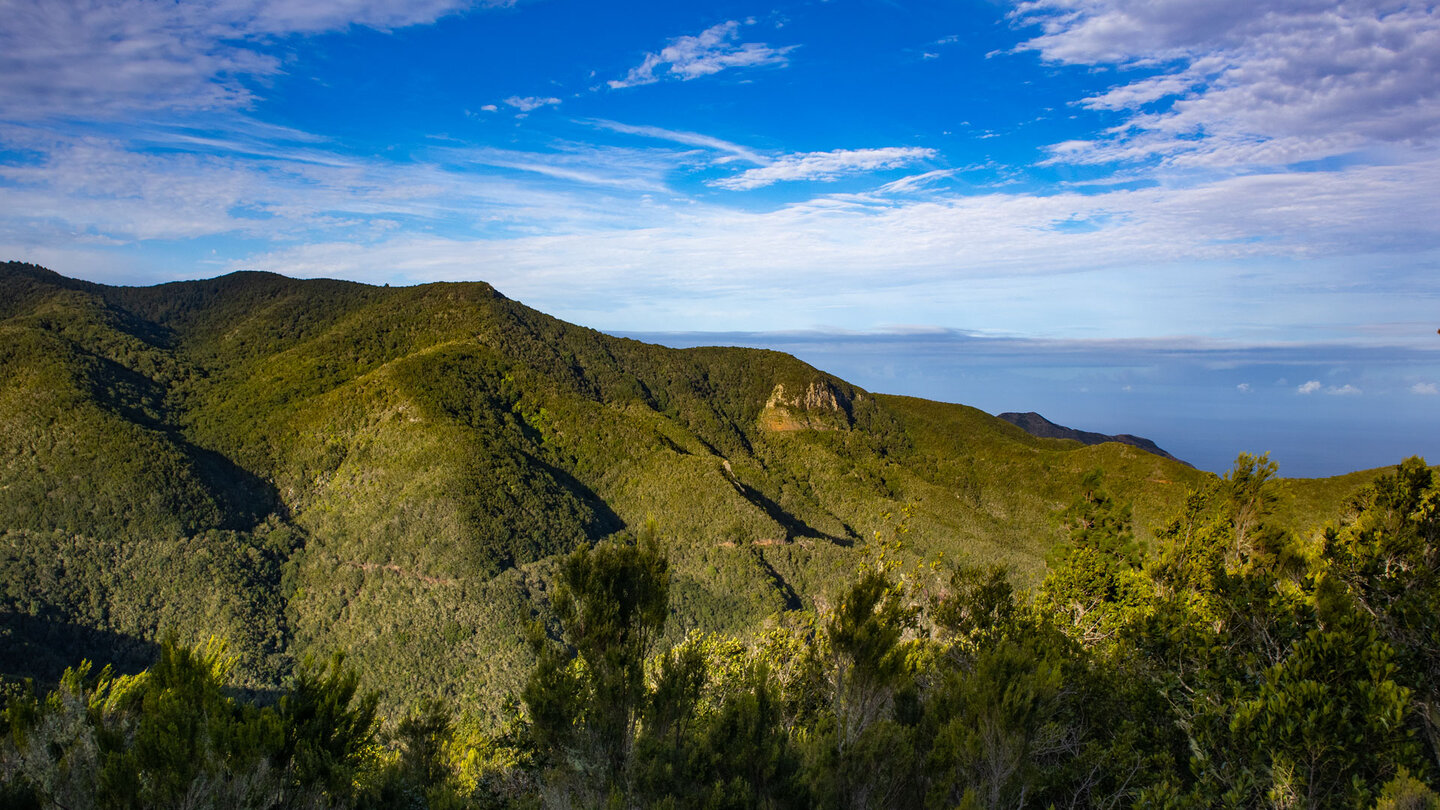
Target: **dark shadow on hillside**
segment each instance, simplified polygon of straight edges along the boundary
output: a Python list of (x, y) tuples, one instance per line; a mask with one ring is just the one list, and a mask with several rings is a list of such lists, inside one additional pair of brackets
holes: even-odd
[(127, 420), (163, 435), (189, 459), (196, 477), (216, 501), (222, 513), (221, 523), (217, 528), (245, 531), (253, 528), (270, 514), (277, 513), (285, 518), (284, 507), (276, 488), (221, 454), (192, 444), (174, 424), (174, 416), (167, 413), (165, 388), (159, 383), (110, 359), (96, 356), (97, 370), (90, 380), (92, 395), (108, 409)]
[(101, 295), (111, 312), (119, 322), (121, 330), (152, 346), (164, 349), (173, 349), (175, 341), (174, 332), (153, 321), (135, 314), (128, 309), (117, 305), (102, 288)]
[(55, 687), (66, 668), (77, 666), (84, 660), (91, 660), (95, 672), (109, 664), (119, 673), (135, 674), (151, 666), (159, 655), (159, 644), (135, 636), (87, 627), (47, 617), (0, 611), (0, 675), (8, 679), (33, 679), (38, 692)]
[(798, 595), (793, 588), (773, 566), (765, 556), (764, 552), (758, 548), (752, 548), (758, 564), (770, 580), (772, 585), (781, 596), (785, 603), (785, 610), (794, 611), (802, 609), (803, 605)]
[(489, 579), (513, 568), (572, 551), (577, 541), (596, 542), (625, 528), (624, 522), (602, 498), (566, 470), (532, 453), (501, 445), (488, 455), (472, 457), (456, 479), (456, 495), (472, 539), (460, 549), (460, 556), (455, 559), (467, 576)]
[(81, 368), (88, 372), (86, 379), (92, 396), (96, 402), (125, 419), (153, 430), (168, 431), (162, 414), (165, 395), (164, 387), (152, 379), (112, 359), (80, 347), (75, 357)]
[(287, 694), (287, 690), (277, 687), (243, 687), (229, 686), (224, 688), (225, 694), (237, 700), (258, 706), (273, 706), (279, 703), (280, 698)]
[(182, 441), (184, 449), (192, 461), (196, 473), (204, 486), (218, 501), (224, 513), (221, 528), (248, 532), (272, 513), (288, 520), (288, 511), (277, 490), (273, 485), (237, 464), (223, 454)]
[(526, 454), (527, 461), (541, 469), (566, 491), (595, 515), (585, 526), (586, 539), (594, 543), (624, 528), (624, 521), (596, 493), (565, 470), (533, 455)]
[(739, 494), (762, 511), (785, 530), (787, 535), (786, 540), (805, 539), (819, 539), (844, 547), (854, 546), (853, 538), (835, 536), (816, 529), (788, 511), (759, 491), (743, 483), (727, 470), (725, 476)]

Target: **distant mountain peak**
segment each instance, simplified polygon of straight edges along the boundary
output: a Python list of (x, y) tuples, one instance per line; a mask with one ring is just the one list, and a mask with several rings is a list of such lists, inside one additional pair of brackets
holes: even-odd
[(1034, 436), (1045, 438), (1072, 439), (1087, 445), (1093, 445), (1109, 442), (1116, 442), (1129, 445), (1161, 457), (1192, 466), (1162, 449), (1151, 440), (1129, 434), (1110, 435), (1080, 430), (1056, 424), (1035, 412), (1007, 412), (996, 415), (1001, 419), (1017, 426)]

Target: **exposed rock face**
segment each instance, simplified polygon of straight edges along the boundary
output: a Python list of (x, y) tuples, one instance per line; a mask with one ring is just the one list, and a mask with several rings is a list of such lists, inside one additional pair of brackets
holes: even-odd
[(1192, 466), (1168, 453), (1159, 447), (1151, 440), (1129, 434), (1108, 435), (1078, 430), (1053, 423), (1036, 412), (1019, 413), (1008, 412), (996, 415), (1001, 419), (1016, 425), (1032, 435), (1043, 438), (1073, 439), (1087, 445), (1093, 445), (1105, 442), (1117, 442), (1130, 445), (1159, 456)]
[(759, 420), (761, 429), (778, 432), (804, 430), (846, 430), (851, 426), (850, 403), (846, 395), (827, 382), (818, 380), (810, 383), (804, 390), (788, 396), (784, 384), (777, 383), (760, 414)]

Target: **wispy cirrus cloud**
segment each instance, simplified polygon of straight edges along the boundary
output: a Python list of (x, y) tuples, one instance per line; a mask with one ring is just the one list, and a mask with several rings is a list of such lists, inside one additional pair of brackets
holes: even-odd
[(1371, 149), (1402, 149), (1433, 144), (1440, 133), (1440, 10), (1431, 4), (1369, 0), (1282, 0), (1264, 3), (1230, 0), (1200, 4), (1179, 0), (1029, 0), (1018, 5), (1011, 18), (1021, 24), (1039, 26), (1043, 32), (1021, 45), (1056, 63), (1096, 66), (1113, 65), (1145, 73), (1080, 102), (1085, 107), (1124, 114), (1123, 122), (1094, 140), (1067, 143), (1053, 153), (1054, 162), (1103, 164), (1155, 161), (1174, 167), (1258, 167), (1287, 165)]
[[(638, 126), (603, 120), (595, 120), (587, 123), (610, 131), (687, 145), (722, 153), (721, 158), (709, 160), (708, 165), (723, 165), (737, 160), (757, 164), (757, 168), (745, 170), (739, 174), (707, 181), (707, 185), (730, 190), (750, 190), (788, 181), (832, 181), (844, 176), (897, 168), (936, 157), (938, 153), (933, 149), (912, 147), (892, 147), (829, 151), (772, 156), (752, 148), (700, 133), (680, 131), (651, 126)], [(935, 170), (887, 183), (877, 190), (884, 195), (910, 192), (954, 174), (954, 170)]]
[[(857, 295), (879, 282), (874, 268), (887, 268), (884, 279), (938, 289), (969, 288), (980, 280), (1091, 272), (1107, 267), (1150, 267), (1199, 262), (1328, 262), (1364, 255), (1367, 266), (1386, 265), (1385, 255), (1432, 250), (1440, 238), (1431, 189), (1440, 185), (1440, 163), (1236, 176), (1201, 185), (1036, 196), (1018, 193), (820, 196), (767, 211), (746, 212), (685, 198), (669, 184), (674, 172), (697, 159), (692, 151), (553, 143), (546, 151), (433, 145), (402, 160), (342, 154), (300, 133), (282, 145), (275, 133), (249, 140), (161, 130), (143, 134), (155, 149), (133, 150), (133, 140), (54, 135), (36, 128), (8, 127), (0, 138), (33, 157), (0, 166), (0, 245), (18, 258), (36, 257), (40, 245), (80, 239), (111, 243), (238, 234), (271, 242), (266, 266), (286, 272), (295, 242), (313, 243), (300, 268), (338, 243), (352, 240), (363, 248), (328, 266), (333, 275), (379, 273), (399, 257), (376, 246), (423, 250), (442, 277), (464, 277), (476, 255), (492, 255), (482, 274), (536, 296), (535, 302), (561, 312), (569, 306), (526, 278), (570, 278), (562, 287), (600, 297), (622, 286), (687, 294), (775, 286), (775, 271), (819, 297)], [(727, 179), (743, 188), (802, 178), (820, 179), (928, 159), (924, 151), (897, 149), (789, 155)], [(1345, 295), (1345, 312), (1382, 323), (1397, 317), (1368, 281), (1335, 276), (1311, 282), (1315, 269), (1285, 293), (1266, 292), (1259, 300)], [(1186, 313), (1162, 309), (1163, 302), (1181, 294), (1176, 276), (1156, 268), (1142, 287), (1158, 296), (1140, 320), (1124, 312), (1130, 329), (1169, 327)], [(1405, 302), (1416, 307), (1440, 291), (1427, 273), (1389, 282), (1411, 291)], [(1282, 324), (1312, 320), (1317, 309), (1282, 315), (1268, 306), (1254, 318)], [(1114, 322), (1116, 313), (1100, 308), (1092, 313), (1095, 328)], [(890, 193), (917, 185), (932, 172), (900, 179)], [(405, 240), (406, 234), (444, 233), (436, 242)], [(1055, 224), (1080, 221), (1097, 225), (1082, 232)], [(1071, 314), (1057, 315), (1061, 322), (1088, 329)], [(400, 231), (376, 230), (382, 222), (402, 222)], [(1429, 317), (1407, 309), (1409, 321)], [(1129, 280), (1127, 297), (1142, 290)]]
[(660, 51), (647, 54), (641, 64), (631, 69), (624, 78), (607, 82), (611, 89), (620, 89), (651, 84), (666, 78), (690, 80), (714, 74), (728, 69), (767, 66), (784, 66), (789, 63), (787, 54), (799, 46), (772, 47), (764, 43), (737, 41), (743, 26), (754, 22), (727, 21), (707, 28), (698, 35), (677, 37)]
[(955, 175), (957, 170), (951, 169), (940, 169), (904, 177), (882, 185), (876, 192), (883, 194), (903, 194), (916, 192)]
[[(1416, 167), (1370, 167), (1346, 172), (1233, 177), (1216, 185), (1038, 196), (994, 191), (976, 195), (929, 194), (913, 198), (860, 194), (821, 196), (767, 210), (739, 211), (717, 203), (644, 191), (642, 183), (664, 178), (678, 153), (640, 151), (490, 154), (468, 163), (464, 149), (444, 158), (442, 167), (390, 167), (371, 179), (424, 180), (429, 189), (411, 200), (369, 200), (391, 218), (427, 216), (403, 230), (358, 240), (339, 224), (316, 229), (304, 243), (280, 241), (229, 266), (378, 280), (391, 272), (411, 281), (482, 277), (529, 304), (603, 329), (669, 322), (716, 330), (746, 317), (753, 328), (844, 322), (863, 328), (901, 316), (914, 323), (945, 323), (961, 317), (977, 328), (1072, 336), (1193, 334), (1271, 336), (1300, 328), (1315, 336), (1364, 342), (1413, 341), (1414, 323), (1427, 319), (1440, 288), (1430, 274), (1389, 269), (1383, 286), (1348, 275), (1357, 254), (1371, 267), (1401, 268), (1408, 250), (1437, 243), (1440, 225), (1426, 214), (1428, 178), (1440, 176), (1440, 165), (1428, 166), (1418, 183)], [(582, 187), (555, 180), (537, 212), (504, 199), (534, 185), (508, 171), (495, 177), (468, 166), (543, 161), (554, 179), (567, 170), (609, 177), (610, 182)], [(345, 192), (361, 184), (338, 173), (326, 176), (334, 212), (362, 213)], [(446, 226), (449, 221), (513, 220), (503, 237)], [(298, 205), (314, 204), (315, 196), (297, 185), (279, 190)], [(1371, 211), (1391, 213), (1385, 233), (1371, 232)], [(1102, 223), (1089, 231), (1055, 226), (1076, 220)], [(1408, 321), (1403, 330), (1377, 333), (1372, 325)], [(1411, 291), (1401, 302), (1382, 290), (1392, 285)], [(119, 200), (106, 206), (120, 216), (126, 207)], [(1386, 250), (1400, 251), (1400, 265), (1387, 258)], [(297, 209), (317, 219), (327, 212)], [(1303, 276), (1285, 269), (1304, 265)]]
[[(584, 185), (605, 187), (642, 193), (664, 193), (667, 189), (663, 178), (676, 166), (678, 158), (672, 151), (606, 147), (575, 143), (560, 143), (554, 150), (544, 152), (506, 149), (486, 146), (474, 147), (437, 147), (429, 150), (429, 157), (462, 170), (471, 167), (488, 167), (517, 170)], [(572, 188), (571, 192), (583, 197), (584, 191)]]
[(671, 130), (659, 127), (630, 125), (608, 120), (595, 120), (588, 122), (595, 126), (615, 132), (662, 140), (709, 149), (725, 153), (734, 158), (758, 164), (769, 164), (773, 159), (750, 148), (718, 138), (700, 133)]
[(843, 176), (865, 172), (897, 168), (936, 157), (934, 149), (915, 147), (887, 147), (880, 148), (839, 150), (785, 155), (764, 166), (747, 170), (735, 176), (709, 181), (709, 185), (729, 190), (750, 190), (781, 182), (807, 180), (814, 181), (833, 181)]
[(217, 0), (213, 2), (155, 2), (151, 0), (23, 0), (5, 4), (0, 29), (0, 118), (31, 120), (56, 116), (109, 118), (130, 110), (210, 110), (243, 107), (255, 100), (244, 80), (272, 76), (282, 71), (281, 61), (258, 46), (277, 37), (313, 34), (363, 26), (384, 30), (425, 23), (474, 7), (512, 5), (516, 0), (323, 0), (298, 4), (264, 0)]
[(41, 128), (0, 126), (0, 140), (32, 156), (21, 163), (0, 163), (0, 255), (31, 257), (43, 244), (131, 244), (148, 240), (181, 240), (221, 236), (257, 238), (281, 245), (302, 239), (368, 241), (395, 236), (388, 230), (397, 222), (428, 229), (453, 227), (461, 221), (471, 235), (523, 230), (635, 226), (634, 209), (617, 205), (610, 195), (632, 196), (663, 190), (662, 176), (674, 163), (663, 154), (636, 150), (608, 150), (576, 145), (548, 152), (434, 146), (400, 162), (344, 155), (297, 133), (290, 142), (264, 141), (257, 144), (238, 134), (211, 137), (160, 129), (129, 133), (126, 137), (59, 135)]

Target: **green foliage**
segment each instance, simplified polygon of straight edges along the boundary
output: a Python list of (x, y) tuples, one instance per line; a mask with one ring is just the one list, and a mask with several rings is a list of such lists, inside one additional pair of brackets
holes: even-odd
[[(573, 662), (564, 662), (565, 652), (536, 639), (540, 662), (523, 692), (538, 747), (563, 753), (555, 767), (579, 797), (629, 793), (636, 732), (650, 698), (644, 678), (644, 663), (663, 628), (668, 611), (668, 565), (652, 527), (634, 543), (612, 542), (577, 549), (561, 563), (555, 605), (565, 644), (577, 655)], [(663, 678), (657, 717), (679, 724), (684, 711), (679, 701), (687, 691), (682, 684), (667, 684)], [(673, 673), (668, 680), (685, 679)]]
[(286, 732), (280, 757), (291, 763), (300, 784), (318, 786), (329, 796), (342, 799), (351, 798), (357, 785), (362, 783), (362, 774), (370, 765), (368, 760), (377, 730), (377, 694), (359, 694), (359, 674), (344, 667), (343, 657), (337, 653), (325, 667), (318, 667), (309, 659), (299, 668), (289, 692), (279, 700), (277, 714)]
[(946, 638), (963, 650), (981, 646), (1002, 635), (1010, 628), (1017, 617), (1015, 590), (1004, 567), (992, 566), (988, 568), (960, 567), (952, 572), (945, 594), (935, 600), (931, 608), (931, 616)]
[(1063, 657), (1038, 638), (1023, 636), (1017, 639), (1005, 638), (977, 649), (946, 670), (931, 696), (927, 710), (936, 717), (935, 738), (927, 766), (932, 780), (926, 804), (936, 807), (970, 806), (1000, 808), (1024, 805), (1026, 795), (1043, 782), (1045, 761), (1061, 752), (1068, 743), (1068, 729), (1058, 720), (1062, 709)]
[(1422, 459), (1410, 457), (1389, 474), (1383, 475), (1353, 501), (1355, 517), (1343, 527), (1326, 529), (1323, 552), (1330, 563), (1327, 573), (1343, 588), (1332, 588), (1325, 609), (1342, 617), (1353, 611), (1370, 618), (1383, 639), (1393, 646), (1400, 665), (1396, 680), (1414, 691), (1414, 700), (1433, 762), (1440, 766), (1440, 481)]
[(1257, 547), (1255, 535), (1260, 527), (1262, 519), (1271, 512), (1275, 498), (1271, 489), (1265, 485), (1276, 475), (1279, 466), (1266, 455), (1258, 457), (1242, 452), (1224, 479), (1224, 490), (1229, 503), (1231, 515), (1231, 527), (1235, 541), (1235, 554), (1240, 555)]
[[(1311, 807), (1368, 804), (1399, 767), (1419, 767), (1424, 705), (1409, 683), (1418, 683), (1408, 648), (1386, 638), (1383, 613), (1357, 609), (1355, 600), (1364, 598), (1363, 558), (1380, 544), (1355, 541), (1384, 511), (1405, 475), (1381, 478), (1356, 504), (1360, 511), (1344, 529), (1329, 529), (1318, 555), (1298, 551), (1292, 538), (1268, 523), (1268, 464), (1243, 454), (1221, 488), (1196, 495), (1164, 534), (1168, 544), (1150, 569), (1157, 596), (1153, 612), (1126, 636), (1148, 667), (1153, 684), (1176, 712), (1173, 722), (1184, 730), (1193, 756), (1182, 781), (1190, 781), (1189, 802), (1267, 803)], [(1422, 462), (1411, 461), (1401, 467), (1423, 491)]]
[(1403, 768), (1398, 775), (1385, 785), (1373, 810), (1440, 810), (1440, 796)]
[(1040, 589), (1039, 607), (1051, 616), (1061, 617), (1077, 638), (1090, 645), (1112, 640), (1125, 627), (1134, 623), (1149, 609), (1152, 598), (1152, 585), (1140, 571), (1142, 556), (1131, 530), (1130, 508), (1119, 506), (1099, 485), (1103, 474), (1096, 469), (1082, 479), (1083, 494), (1061, 515), (1072, 540), (1061, 548)]
[[(102, 754), (98, 790), (112, 807), (180, 807), (197, 788), (223, 795), (236, 794), (243, 804), (254, 800), (248, 777), (277, 745), (282, 730), (275, 716), (232, 701), (222, 690), (234, 661), (225, 655), (224, 645), (212, 640), (204, 647), (193, 651), (170, 642), (163, 644), (158, 662), (134, 680), (113, 685), (101, 713), (111, 720), (96, 730)], [(104, 687), (96, 687), (97, 698)]]
[[(559, 562), (549, 580), (557, 640), (537, 621), (530, 632), (534, 658), (515, 713), (495, 733), (435, 701), (421, 701), (397, 723), (381, 724), (376, 699), (337, 658), (324, 668), (306, 662), (274, 702), (262, 706), (226, 691), (236, 659), (215, 642), (193, 649), (166, 642), (150, 668), (132, 677), (72, 668), (43, 700), (14, 691), (4, 717), (11, 736), (0, 751), (0, 795), (15, 807), (533, 807), (542, 805), (687, 808), (882, 807), (1425, 807), (1435, 804), (1425, 702), (1429, 602), (1406, 600), (1429, 587), (1436, 479), (1422, 461), (1409, 460), (1361, 494), (1345, 524), (1329, 528), (1318, 548), (1294, 555), (1270, 541), (1235, 544), (1241, 505), (1261, 504), (1244, 523), (1248, 538), (1288, 538), (1269, 523), (1265, 479), (1237, 499), (1235, 482), (1264, 467), (1243, 456), (1229, 480), (1191, 494), (1149, 557), (1127, 555), (1123, 520), (1088, 535), (1033, 594), (1017, 589), (1001, 567), (917, 566), (905, 561), (908, 519), (879, 536), (853, 579), (820, 611), (783, 611), (744, 638), (693, 633), (667, 644), (663, 630), (671, 607), (670, 562), (652, 532), (580, 547)], [(1064, 593), (1098, 594), (1089, 615), (1105, 634), (1078, 632), (1073, 613), (1054, 609)], [(1105, 502), (1091, 489), (1077, 500), (1081, 513)], [(1115, 598), (1117, 576), (1134, 585), (1133, 599)]]
[(1266, 796), (1278, 804), (1297, 804), (1307, 807), (1367, 805), (1375, 787), (1399, 765), (1417, 765), (1417, 751), (1406, 724), (1411, 691), (1395, 683), (1394, 652), (1371, 631), (1340, 628), (1331, 630), (1311, 630), (1282, 662), (1266, 670), (1255, 696), (1238, 704), (1231, 723), (1237, 744), (1257, 757), (1256, 767), (1269, 785)]
[[(6, 664), (6, 672), (51, 682), (79, 651), (111, 637), (105, 658), (133, 671), (164, 631), (193, 641), (221, 631), (233, 642), (240, 678), (254, 687), (279, 685), (299, 659), (344, 648), (391, 707), (415, 689), (436, 696), (486, 695), (493, 716), (504, 692), (518, 688), (532, 657), (517, 633), (498, 630), (548, 605), (542, 595), (555, 555), (661, 515), (671, 536), (677, 610), (670, 638), (695, 630), (738, 632), (781, 610), (811, 607), (850, 566), (845, 552), (902, 501), (914, 504), (910, 553), (1006, 563), (1028, 576), (1039, 570), (1041, 551), (1060, 538), (1047, 517), (1083, 471), (1105, 459), (1119, 490), (1167, 493), (1149, 480), (1195, 477), (1194, 471), (1113, 448), (1085, 449), (1030, 438), (973, 409), (868, 394), (778, 353), (736, 349), (668, 350), (565, 325), (503, 298), (483, 283), (388, 289), (249, 273), (151, 288), (113, 288), (73, 281), (27, 264), (0, 267), (0, 367), (0, 508), (11, 555), (0, 569), (2, 609), (82, 636), (42, 668)], [(779, 391), (794, 430), (771, 431), (765, 413)], [(452, 628), (444, 652), (417, 638), (431, 624)], [(42, 648), (27, 618), (25, 648)], [(122, 575), (99, 563), (124, 560)]]
[(1119, 505), (1102, 487), (1103, 471), (1098, 468), (1084, 474), (1080, 482), (1081, 494), (1061, 516), (1070, 540), (1063, 549), (1093, 548), (1132, 566), (1138, 565), (1141, 559), (1141, 549), (1135, 539), (1132, 529), (1131, 507)]
[(838, 743), (842, 750), (855, 742), (869, 726), (885, 716), (892, 709), (895, 693), (904, 687), (907, 673), (907, 650), (901, 642), (904, 631), (914, 624), (914, 609), (906, 603), (903, 591), (882, 573), (867, 570), (843, 595), (826, 629), (829, 646), (835, 657), (835, 713), (839, 724)]
[(902, 640), (906, 631), (916, 626), (916, 607), (910, 603), (906, 589), (880, 570), (867, 569), (842, 593), (826, 627), (827, 645), (832, 654), (831, 727), (824, 725), (815, 743), (825, 749), (820, 775), (812, 763), (811, 785), (820, 800), (844, 807), (891, 806), (905, 801), (912, 780), (908, 768), (915, 758), (903, 754), (913, 748), (914, 707), (917, 697), (911, 654), (913, 645)]
[[(780, 353), (732, 349), (667, 350), (559, 323), (473, 283), (389, 289), (250, 273), (152, 288), (109, 288), (14, 264), (0, 268), (0, 659), (20, 736), (51, 743), (7, 750), (4, 801), (45, 803), (23, 762), (79, 803), (113, 760), (116, 795), (135, 796), (122, 774), (153, 760), (155, 802), (190, 788), (338, 804), (523, 805), (545, 796), (649, 806), (917, 806), (925, 802), (1089, 806), (1155, 803), (1372, 802), (1403, 766), (1423, 782), (1440, 766), (1435, 479), (1423, 462), (1324, 481), (1277, 481), (1269, 458), (1246, 456), (1221, 480), (1126, 446), (1040, 440), (971, 408), (863, 392)], [(176, 655), (215, 632), (229, 639), (233, 664), (222, 677)], [(105, 677), (69, 675), (53, 704), (22, 699), (25, 676), (49, 691), (80, 657), (116, 665)], [(665, 555), (620, 538), (654, 514), (671, 543)], [(165, 677), (198, 711), (188, 713), (158, 695), (126, 704)], [(1291, 710), (1321, 699), (1336, 708), (1312, 723)], [(342, 652), (351, 670), (294, 666)], [(1335, 753), (1352, 736), (1369, 742), (1373, 756)], [(172, 739), (144, 732), (147, 716), (178, 729)], [(450, 723), (432, 699), (462, 710)]]
[(303, 806), (354, 807), (363, 804), (383, 776), (376, 757), (375, 696), (356, 698), (356, 676), (335, 662), (325, 671), (305, 666), (276, 706), (262, 706), (234, 698), (225, 687), (235, 660), (222, 643), (213, 639), (194, 649), (165, 641), (153, 666), (134, 676), (115, 676), (108, 668), (95, 675), (88, 661), (63, 673), (58, 687), (42, 700), (13, 701), (6, 711), (12, 737), (0, 749), (5, 795), (39, 808), (265, 808)]

